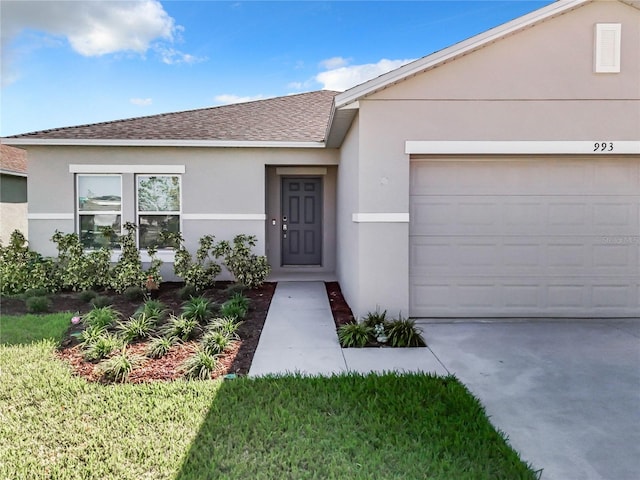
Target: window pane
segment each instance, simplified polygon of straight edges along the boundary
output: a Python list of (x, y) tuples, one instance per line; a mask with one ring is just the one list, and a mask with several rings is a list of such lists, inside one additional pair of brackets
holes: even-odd
[(78, 205), (80, 211), (121, 211), (121, 182), (119, 176), (78, 176)]
[(138, 201), (138, 210), (148, 212), (175, 212), (180, 211), (180, 188), (178, 176), (138, 176), (138, 187), (137, 191)]
[[(80, 240), (84, 248), (91, 249), (99, 248), (107, 246), (114, 248), (118, 248), (117, 235), (121, 230), (121, 219), (120, 215), (104, 214), (97, 214), (93, 215), (80, 215), (80, 233), (79, 231)], [(111, 238), (106, 238), (101, 231), (101, 227), (110, 227), (115, 231)]]
[(161, 232), (167, 232), (176, 233), (180, 231), (180, 215), (139, 215), (139, 236), (140, 248), (147, 248), (151, 246), (156, 246), (160, 248), (172, 247), (173, 245), (161, 239)]

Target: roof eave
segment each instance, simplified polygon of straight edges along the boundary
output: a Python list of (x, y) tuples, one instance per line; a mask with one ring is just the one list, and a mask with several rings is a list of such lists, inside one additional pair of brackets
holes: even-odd
[(16, 146), (89, 146), (112, 147), (189, 147), (212, 148), (324, 148), (326, 143), (319, 141), (250, 141), (228, 140), (202, 140), (148, 139), (58, 139), (36, 138), (3, 138), (2, 142), (7, 145)]

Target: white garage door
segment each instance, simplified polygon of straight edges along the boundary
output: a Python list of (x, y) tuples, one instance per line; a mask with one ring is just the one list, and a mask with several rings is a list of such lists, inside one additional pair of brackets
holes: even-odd
[(591, 317), (640, 316), (640, 157), (561, 158), (536, 157), (508, 160), (483, 159), (441, 160), (411, 159), (410, 231), (410, 316), (415, 317), (521, 317), (531, 316), (564, 317)]

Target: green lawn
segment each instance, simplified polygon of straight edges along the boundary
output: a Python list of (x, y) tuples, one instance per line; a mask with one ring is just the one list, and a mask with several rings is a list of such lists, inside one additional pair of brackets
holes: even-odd
[(27, 344), (44, 339), (48, 339), (58, 342), (70, 324), (72, 313), (57, 313), (59, 314), (40, 315), (10, 316), (0, 315), (0, 344), (10, 345)]
[(489, 424), (481, 406), (455, 378), (424, 375), (350, 375), (328, 378), (281, 377), (210, 382), (186, 381), (140, 385), (94, 385), (71, 375), (67, 366), (53, 357), (55, 343), (49, 339), (26, 345), (0, 345), (0, 478), (113, 479), (304, 479), (308, 478), (381, 479), (533, 479), (537, 477)]

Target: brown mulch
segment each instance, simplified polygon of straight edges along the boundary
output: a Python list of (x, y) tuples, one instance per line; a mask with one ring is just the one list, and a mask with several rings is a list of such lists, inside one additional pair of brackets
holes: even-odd
[[(260, 337), (272, 297), (275, 291), (276, 283), (265, 283), (260, 287), (242, 293), (250, 299), (250, 309), (239, 329), (238, 333), (241, 339), (235, 346), (219, 358), (219, 367), (215, 373), (214, 378), (232, 373), (240, 376), (248, 374)], [(155, 381), (169, 381), (184, 377), (179, 367), (193, 352), (198, 342), (192, 341), (174, 346), (166, 356), (160, 359), (149, 359), (140, 367), (132, 372), (129, 378), (130, 383), (141, 383)], [(58, 357), (68, 363), (76, 374), (92, 381), (101, 381), (95, 363), (84, 360), (77, 338), (74, 334), (82, 331), (82, 325), (70, 325), (57, 352)], [(326, 288), (336, 327), (354, 321), (353, 313), (344, 299), (338, 282), (327, 282)], [(83, 302), (75, 292), (63, 292), (50, 296), (51, 304), (50, 312), (76, 312), (81, 315), (87, 312), (92, 308), (90, 304)], [(178, 314), (183, 303), (177, 292), (184, 285), (180, 283), (167, 282), (161, 284), (159, 290), (153, 293), (153, 297), (158, 299), (166, 305), (169, 311)], [(129, 318), (141, 304), (141, 300), (130, 301), (123, 295), (118, 295), (113, 292), (103, 292), (99, 294), (108, 296), (114, 309), (121, 313), (123, 319)], [(1, 308), (3, 315), (23, 315), (27, 313), (25, 301), (15, 298), (3, 298)], [(231, 284), (227, 282), (217, 282), (214, 287), (205, 291), (203, 295), (218, 304), (224, 302), (228, 297), (226, 290)], [(143, 355), (147, 342), (133, 343), (127, 347), (129, 353)]]

